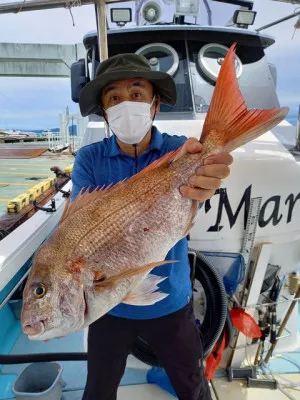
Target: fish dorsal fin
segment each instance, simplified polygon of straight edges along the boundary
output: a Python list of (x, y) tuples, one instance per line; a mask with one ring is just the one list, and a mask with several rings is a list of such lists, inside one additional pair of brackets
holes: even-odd
[(60, 225), (66, 218), (67, 212), (68, 214), (68, 209), (70, 205), (71, 194), (70, 194), (66, 202), (63, 213), (59, 222)]
[[(139, 172), (125, 181), (129, 182), (133, 182), (138, 179), (146, 173), (147, 173), (155, 169), (163, 166), (167, 167), (173, 162), (180, 158), (181, 156), (185, 154), (184, 149), (184, 145), (182, 145), (182, 146), (175, 150), (167, 153), (165, 155), (158, 159), (154, 161)], [(110, 189), (113, 190), (121, 184), (125, 182), (123, 181), (114, 186), (114, 187)]]
[(204, 147), (204, 150), (207, 155), (218, 152), (230, 152), (242, 145), (256, 138), (278, 124), (288, 114), (288, 108), (258, 109), (248, 110), (244, 99), (240, 91), (235, 66), (235, 52), (236, 42), (230, 48), (222, 64), (216, 84), (213, 95), (203, 128), (203, 132), (200, 140)]
[(146, 167), (141, 171), (135, 175), (127, 179), (125, 179), (113, 185), (112, 184), (106, 187), (99, 188), (99, 186), (95, 188), (92, 192), (89, 192), (89, 186), (83, 194), (84, 188), (82, 189), (72, 203), (70, 203), (70, 196), (67, 202), (62, 216), (60, 222), (61, 223), (70, 215), (74, 213), (91, 202), (97, 199), (105, 193), (110, 193), (117, 189), (121, 189), (125, 182), (132, 182), (138, 179), (146, 173), (156, 168), (163, 166), (168, 166), (172, 162), (181, 157), (184, 153), (183, 146), (174, 151), (172, 151), (166, 154)]
[(167, 153), (163, 156), (157, 160), (153, 162), (137, 174), (130, 179), (139, 177), (152, 170), (160, 167), (165, 166), (167, 167), (168, 165), (176, 160), (181, 157), (184, 153), (183, 154), (183, 149), (184, 145), (180, 146), (177, 150), (171, 151)]
[(65, 208), (60, 221), (60, 224), (66, 220), (69, 216), (88, 204), (93, 201), (97, 199), (109, 190), (111, 186), (109, 186), (105, 188), (101, 188), (98, 186), (91, 192), (89, 192), (89, 186), (85, 191), (85, 188), (82, 188), (72, 203), (70, 202), (71, 194), (69, 197), (67, 202), (66, 203)]
[(145, 174), (155, 169), (163, 166), (168, 167), (171, 163), (175, 161), (181, 157), (185, 154), (184, 148), (184, 144), (182, 146), (175, 150), (167, 153), (165, 155), (158, 159), (154, 161), (139, 172), (131, 177), (122, 181), (119, 182), (113, 186), (108, 189), (109, 192), (111, 192), (122, 187), (125, 182), (133, 182), (135, 181)]
[[(62, 216), (60, 222), (61, 223), (70, 215), (74, 213), (91, 202), (97, 199), (105, 193), (110, 193), (118, 189), (122, 188), (125, 182), (133, 182), (138, 179), (146, 173), (159, 167), (163, 166), (167, 166), (179, 158), (184, 154), (183, 145), (181, 147), (174, 151), (169, 152), (157, 160), (156, 160), (146, 167), (141, 171), (135, 175), (127, 179), (125, 179), (113, 185), (112, 184), (106, 187), (99, 188), (99, 186), (95, 188), (92, 192), (89, 192), (89, 186), (87, 189), (83, 188), (82, 189), (72, 203), (70, 203), (70, 196), (67, 202)], [(86, 191), (83, 193), (84, 189)]]

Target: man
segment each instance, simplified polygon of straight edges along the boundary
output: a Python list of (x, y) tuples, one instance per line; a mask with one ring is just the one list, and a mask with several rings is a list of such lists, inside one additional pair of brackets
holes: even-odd
[[(187, 239), (183, 238), (171, 249), (166, 258), (180, 260), (177, 264), (155, 268), (154, 273), (165, 275), (167, 270), (168, 279), (160, 284), (161, 290), (169, 294), (166, 298), (151, 306), (133, 306), (120, 304), (89, 327), (88, 344), (88, 377), (83, 400), (115, 400), (119, 384), (125, 370), (126, 360), (136, 335), (140, 334), (149, 344), (162, 363), (180, 400), (211, 400), (209, 388), (203, 372), (202, 361), (202, 345), (190, 301), (192, 293), (191, 288)], [(152, 71), (145, 57), (132, 54), (121, 54), (104, 61), (98, 67), (95, 79), (83, 88), (80, 99), (81, 112), (84, 117), (94, 112), (102, 115), (113, 133), (111, 138), (81, 148), (76, 157), (72, 176), (73, 186), (72, 201), (82, 188), (114, 184), (135, 174), (168, 152), (176, 149), (184, 144), (183, 152), (200, 152), (202, 147), (197, 139), (186, 140), (186, 137), (161, 134), (152, 124), (161, 102), (174, 106), (176, 99), (176, 88), (172, 77), (164, 72)], [(184, 186), (180, 188), (182, 196), (203, 202), (211, 197), (220, 185), (222, 179), (229, 175), (229, 166), (232, 162), (232, 157), (228, 154), (219, 154), (206, 160), (205, 165), (198, 170), (196, 175), (190, 178), (190, 186)]]

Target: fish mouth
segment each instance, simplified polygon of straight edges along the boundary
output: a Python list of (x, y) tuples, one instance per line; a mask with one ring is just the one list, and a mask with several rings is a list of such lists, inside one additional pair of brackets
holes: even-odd
[(30, 340), (34, 340), (38, 339), (44, 334), (45, 330), (45, 320), (40, 320), (38, 323), (40, 329), (38, 333), (32, 333), (34, 329), (32, 329), (31, 325), (25, 325), (24, 329), (23, 327), (23, 332), (28, 335), (28, 337)]

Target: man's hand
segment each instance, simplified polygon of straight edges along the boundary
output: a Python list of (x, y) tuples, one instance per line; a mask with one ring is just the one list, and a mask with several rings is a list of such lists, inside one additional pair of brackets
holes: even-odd
[[(196, 175), (191, 176), (189, 180), (190, 186), (181, 186), (180, 190), (183, 196), (197, 201), (203, 202), (211, 198), (215, 192), (221, 185), (222, 179), (228, 177), (230, 173), (229, 165), (232, 165), (233, 159), (231, 155), (227, 153), (223, 153), (208, 157), (204, 162), (204, 165), (197, 170)], [(202, 145), (195, 137), (187, 140), (184, 146), (184, 152), (195, 153), (202, 151)]]

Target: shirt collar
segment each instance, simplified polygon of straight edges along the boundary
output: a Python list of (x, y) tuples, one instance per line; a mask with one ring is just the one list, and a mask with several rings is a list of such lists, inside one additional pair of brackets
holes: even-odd
[[(148, 148), (144, 153), (144, 154), (152, 150), (161, 150), (163, 144), (163, 140), (162, 135), (158, 129), (154, 126), (152, 128), (152, 133), (151, 140), (150, 144)], [(105, 156), (109, 157), (113, 157), (124, 153), (120, 151), (115, 135), (111, 135), (113, 136), (108, 140)]]

